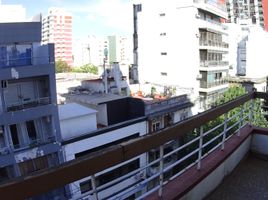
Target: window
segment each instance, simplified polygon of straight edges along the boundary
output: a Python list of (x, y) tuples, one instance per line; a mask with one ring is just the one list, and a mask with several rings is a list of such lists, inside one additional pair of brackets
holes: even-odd
[(167, 76), (167, 73), (165, 72), (161, 72), (162, 77), (163, 76)]
[(159, 36), (166, 36), (166, 33), (164, 32), (159, 34), (161, 35)]
[(32, 119), (31, 121), (27, 121), (26, 124), (26, 126), (28, 134), (30, 141), (36, 141), (37, 139), (37, 134), (34, 122)]
[(161, 55), (167, 55), (167, 52), (161, 52)]
[(161, 126), (160, 121), (153, 121), (152, 124), (152, 132), (154, 132), (158, 130), (160, 130), (161, 127), (160, 124)]
[(15, 124), (9, 126), (12, 140), (14, 147), (15, 148), (19, 148), (20, 146), (18, 135), (17, 125)]

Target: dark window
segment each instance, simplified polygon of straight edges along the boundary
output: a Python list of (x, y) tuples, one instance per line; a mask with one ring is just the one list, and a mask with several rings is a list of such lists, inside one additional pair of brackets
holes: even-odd
[(166, 15), (165, 13), (160, 13), (159, 16), (162, 17)]
[(165, 72), (161, 72), (162, 77), (163, 76), (167, 76), (167, 73)]
[(37, 140), (37, 136), (36, 129), (34, 123), (34, 121), (30, 120), (32, 121), (28, 121), (26, 122), (27, 132), (28, 130), (28, 135), (31, 141), (35, 141)]
[(167, 55), (167, 52), (161, 52), (161, 55)]
[(10, 126), (10, 131), (14, 147), (15, 148), (19, 148), (19, 140), (18, 136), (17, 125), (15, 124), (11, 125)]

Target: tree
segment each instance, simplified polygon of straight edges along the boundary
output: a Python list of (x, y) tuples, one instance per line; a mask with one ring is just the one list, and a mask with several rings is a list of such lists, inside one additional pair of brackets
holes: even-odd
[(86, 64), (80, 67), (73, 68), (73, 70), (71, 71), (78, 73), (87, 73), (98, 74), (98, 68), (95, 66), (91, 64)]
[(56, 61), (56, 73), (70, 72), (68, 71), (70, 71), (70, 67), (66, 61), (65, 61), (60, 60)]

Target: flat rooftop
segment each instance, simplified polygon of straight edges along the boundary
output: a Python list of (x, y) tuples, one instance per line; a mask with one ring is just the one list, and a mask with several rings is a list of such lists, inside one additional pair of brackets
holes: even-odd
[(89, 94), (83, 94), (82, 93), (78, 94), (68, 95), (68, 99), (69, 97), (70, 101), (73, 101), (85, 104), (97, 105), (105, 103), (111, 101), (126, 98), (125, 96), (120, 96), (120, 95), (101, 93), (93, 94), (87, 95)]

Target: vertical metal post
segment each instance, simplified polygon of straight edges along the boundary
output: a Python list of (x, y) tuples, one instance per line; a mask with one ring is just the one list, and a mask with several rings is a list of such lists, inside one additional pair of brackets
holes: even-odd
[(163, 184), (164, 176), (163, 172), (164, 168), (164, 145), (161, 145), (160, 148), (160, 168), (159, 183), (160, 187), (158, 191), (158, 195), (161, 199), (163, 192)]
[(199, 145), (198, 160), (197, 169), (200, 170), (201, 169), (201, 165), (202, 153), (203, 139), (203, 124), (200, 128), (200, 134)]
[(253, 122), (253, 115), (254, 105), (254, 101), (252, 98), (250, 101), (249, 114), (249, 122), (251, 126)]
[(226, 135), (227, 129), (227, 125), (228, 115), (226, 112), (224, 115), (224, 127), (223, 134), (222, 145), (221, 150), (224, 150), (225, 144)]
[(98, 196), (96, 184), (95, 175), (91, 175), (91, 181), (93, 192), (95, 199), (96, 200), (98, 200)]
[(239, 126), (238, 135), (239, 137), (241, 133), (241, 129), (243, 120), (244, 106), (244, 103), (241, 107), (240, 113), (239, 116)]

